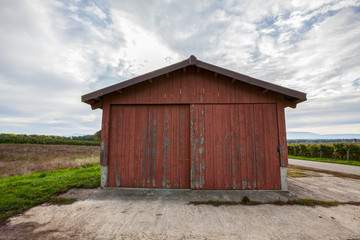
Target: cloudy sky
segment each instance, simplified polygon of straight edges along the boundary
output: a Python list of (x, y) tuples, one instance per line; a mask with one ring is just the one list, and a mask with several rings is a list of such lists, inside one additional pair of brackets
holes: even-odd
[(360, 134), (360, 1), (353, 0), (315, 1), (296, 0), (292, 1), (136, 1), (78, 1), (34, 0), (30, 1), (6, 0), (0, 2), (0, 132), (11, 133), (68, 135), (73, 134), (92, 134), (101, 128), (101, 110), (92, 111), (90, 106), (80, 101), (81, 95), (185, 59), (192, 54), (201, 60), (267, 81), (308, 93), (308, 101), (300, 104), (296, 109), (287, 109), (287, 131), (313, 132), (321, 134), (350, 133)]

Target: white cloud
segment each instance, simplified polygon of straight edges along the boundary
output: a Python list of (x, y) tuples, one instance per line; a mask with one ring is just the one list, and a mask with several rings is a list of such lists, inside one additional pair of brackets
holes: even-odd
[(91, 111), (89, 107), (80, 101), (81, 95), (186, 58), (194, 53), (199, 59), (268, 81), (308, 93), (308, 102), (299, 104), (298, 108), (287, 110), (287, 129), (325, 133), (360, 132), (357, 124), (360, 120), (358, 104), (360, 87), (353, 85), (354, 80), (359, 78), (360, 26), (359, 1), (345, 0), (309, 1), (231, 1), (219, 2), (197, 1), (112, 1), (106, 2), (86, 1), (0, 1), (0, 8), (0, 70), (0, 132), (71, 134), (75, 132), (92, 133), (100, 128), (101, 110)]

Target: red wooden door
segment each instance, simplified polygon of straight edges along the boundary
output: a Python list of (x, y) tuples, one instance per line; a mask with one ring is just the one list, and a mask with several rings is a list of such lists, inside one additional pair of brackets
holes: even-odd
[(190, 188), (190, 135), (189, 105), (113, 105), (111, 108), (109, 158), (109, 171), (108, 186), (162, 188)]
[(278, 139), (276, 104), (204, 104), (200, 105), (191, 105), (190, 113), (191, 127), (191, 189), (280, 189), (280, 169), (279, 156), (277, 151)]

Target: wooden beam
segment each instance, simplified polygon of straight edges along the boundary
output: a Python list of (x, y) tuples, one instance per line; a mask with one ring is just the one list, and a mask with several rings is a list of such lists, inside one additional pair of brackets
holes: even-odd
[(154, 80), (150, 79), (148, 80), (151, 85), (153, 82), (153, 81)]
[(98, 108), (102, 108), (103, 106), (103, 102), (101, 101), (102, 102), (98, 102), (96, 103), (91, 105), (92, 110), (94, 110)]
[(200, 68), (198, 66), (197, 68), (197, 72), (199, 73), (200, 72)]
[(169, 78), (169, 73), (166, 73), (166, 77)]
[(233, 78), (231, 79), (231, 83), (235, 83), (236, 80)]
[(298, 103), (304, 101), (302, 99), (298, 99), (292, 102)]
[(287, 107), (296, 108), (297, 103), (290, 101), (285, 99), (284, 102), (285, 107)]
[(184, 73), (186, 73), (186, 67), (184, 67), (183, 70)]
[(116, 91), (120, 94), (123, 94), (123, 90), (121, 89), (120, 89)]
[(270, 90), (268, 89), (263, 89), (262, 92), (264, 94), (268, 92)]
[(215, 79), (218, 75), (218, 73), (216, 71), (214, 74)]

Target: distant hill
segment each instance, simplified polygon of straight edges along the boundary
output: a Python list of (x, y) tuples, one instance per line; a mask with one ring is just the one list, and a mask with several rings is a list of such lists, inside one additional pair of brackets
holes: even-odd
[(323, 134), (318, 134), (310, 132), (287, 132), (287, 139), (356, 139), (360, 139), (360, 134), (327, 134), (321, 135)]

